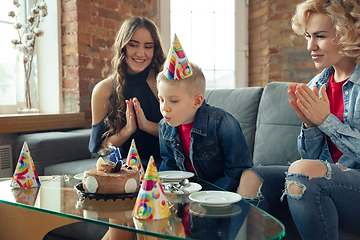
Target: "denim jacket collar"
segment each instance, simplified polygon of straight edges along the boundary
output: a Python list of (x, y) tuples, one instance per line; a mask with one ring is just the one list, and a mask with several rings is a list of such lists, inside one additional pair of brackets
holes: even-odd
[(349, 81), (353, 82), (355, 84), (360, 84), (360, 65), (356, 64), (354, 71), (351, 76), (350, 75)]
[[(324, 69), (318, 76), (318, 81), (317, 81), (319, 85), (327, 84), (329, 80), (332, 73), (333, 73), (334, 69), (333, 67), (331, 67)], [(349, 82), (349, 81), (355, 84), (360, 84), (360, 65), (358, 64), (357, 63), (352, 74), (348, 80), (347, 82)]]
[[(208, 114), (206, 110), (206, 104), (205, 100), (204, 100), (201, 106), (197, 111), (195, 118), (193, 127), (191, 131), (200, 135), (205, 136), (207, 135), (207, 120)], [(174, 141), (177, 135), (177, 130), (176, 132), (177, 127), (172, 127), (167, 124), (166, 123), (166, 128), (164, 132), (163, 138), (169, 141)]]
[(191, 131), (192, 132), (196, 133), (203, 136), (207, 136), (207, 122), (208, 114), (206, 110), (206, 104), (205, 100), (204, 100), (201, 106), (197, 111), (197, 113), (196, 113), (193, 127)]

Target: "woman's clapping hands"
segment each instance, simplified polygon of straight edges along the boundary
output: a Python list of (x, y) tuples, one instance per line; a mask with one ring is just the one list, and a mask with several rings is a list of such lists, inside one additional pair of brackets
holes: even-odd
[(304, 84), (299, 85), (294, 83), (288, 85), (288, 93), (290, 96), (289, 102), (292, 107), (295, 111), (299, 118), (304, 122), (306, 127), (311, 127), (320, 125), (323, 123), (330, 113), (330, 106), (326, 91), (325, 90), (325, 86), (323, 85), (320, 90), (321, 98), (319, 96), (319, 91), (315, 85), (312, 90), (306, 85)]

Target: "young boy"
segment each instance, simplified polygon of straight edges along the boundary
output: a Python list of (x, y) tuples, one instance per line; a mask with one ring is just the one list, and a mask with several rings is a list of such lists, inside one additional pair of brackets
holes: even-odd
[(157, 77), (157, 82), (158, 94), (160, 105), (160, 110), (164, 118), (159, 123), (159, 132), (160, 152), (162, 159), (162, 163), (160, 167), (160, 171), (169, 170), (177, 170), (194, 172), (197, 177), (217, 185), (229, 191), (236, 191), (242, 171), (252, 166), (252, 160), (250, 152), (238, 121), (229, 113), (219, 108), (206, 104), (204, 98), (206, 81), (204, 75), (199, 67), (194, 64), (189, 63), (175, 34), (174, 45), (169, 51), (175, 50), (174, 54), (169, 53), (168, 58), (163, 71)]

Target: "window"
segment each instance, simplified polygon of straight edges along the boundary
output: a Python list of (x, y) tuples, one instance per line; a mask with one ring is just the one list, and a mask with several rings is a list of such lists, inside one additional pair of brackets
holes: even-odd
[[(0, 39), (1, 54), (0, 55), (0, 103), (1, 107), (0, 112), (9, 112), (16, 111), (16, 89), (15, 83), (18, 76), (16, 73), (19, 68), (19, 63), (17, 59), (17, 51), (13, 47), (11, 40), (17, 38), (17, 31), (13, 27), (14, 22), (15, 24), (15, 19), (8, 16), (8, 12), (12, 10), (16, 11), (16, 7), (14, 6), (12, 1), (4, 1), (0, 10), (0, 31), (4, 33)], [(23, 22), (24, 17), (21, 20), (21, 15), (19, 15), (18, 20)], [(23, 5), (19, 10), (23, 12)]]
[[(58, 113), (63, 112), (61, 88), (62, 81), (61, 68), (61, 29), (60, 25), (61, 9), (61, 1), (46, 1), (49, 14), (43, 22), (41, 22), (40, 29), (46, 33), (41, 37), (37, 38), (36, 46), (37, 66), (36, 72), (38, 76), (38, 93), (40, 113)], [(0, 56), (0, 114), (11, 114), (16, 113), (16, 82), (19, 78), (23, 78), (24, 74), (21, 71), (21, 62), (17, 60), (18, 53), (11, 44), (11, 40), (18, 38), (17, 31), (12, 27), (16, 20), (8, 16), (8, 12), (14, 10), (19, 10), (17, 21), (25, 22), (27, 9), (31, 8), (37, 0), (20, 0), (22, 7), (18, 9), (14, 6), (12, 1), (4, 1), (0, 9), (0, 31), (4, 33), (0, 41), (0, 49), (2, 54)]]
[(200, 66), (204, 72), (207, 82), (207, 89), (231, 88), (247, 86), (248, 75), (247, 66), (247, 7), (245, 1), (225, 0), (220, 1), (214, 0), (174, 0), (168, 1), (160, 0), (160, 29), (166, 49), (168, 49), (175, 33), (178, 37), (190, 61)]

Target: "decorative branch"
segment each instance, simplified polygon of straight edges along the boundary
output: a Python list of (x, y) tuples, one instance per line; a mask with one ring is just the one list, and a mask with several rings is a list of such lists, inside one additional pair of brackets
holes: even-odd
[[(15, 11), (10, 11), (8, 14), (9, 17), (15, 18), (16, 22), (14, 26), (18, 33), (19, 38), (11, 40), (13, 45), (23, 56), (23, 62), (25, 74), (25, 93), (26, 107), (30, 109), (32, 108), (31, 104), (30, 83), (30, 78), (32, 70), (32, 66), (33, 59), (35, 52), (35, 45), (37, 37), (41, 37), (44, 33), (40, 28), (39, 30), (39, 25), (44, 19), (48, 14), (47, 6), (44, 0), (37, 0), (34, 5), (31, 9), (30, 14), (27, 18), (27, 23), (25, 27), (21, 23), (17, 21), (17, 17)], [(21, 6), (19, 0), (13, 0), (13, 4), (18, 8)]]

